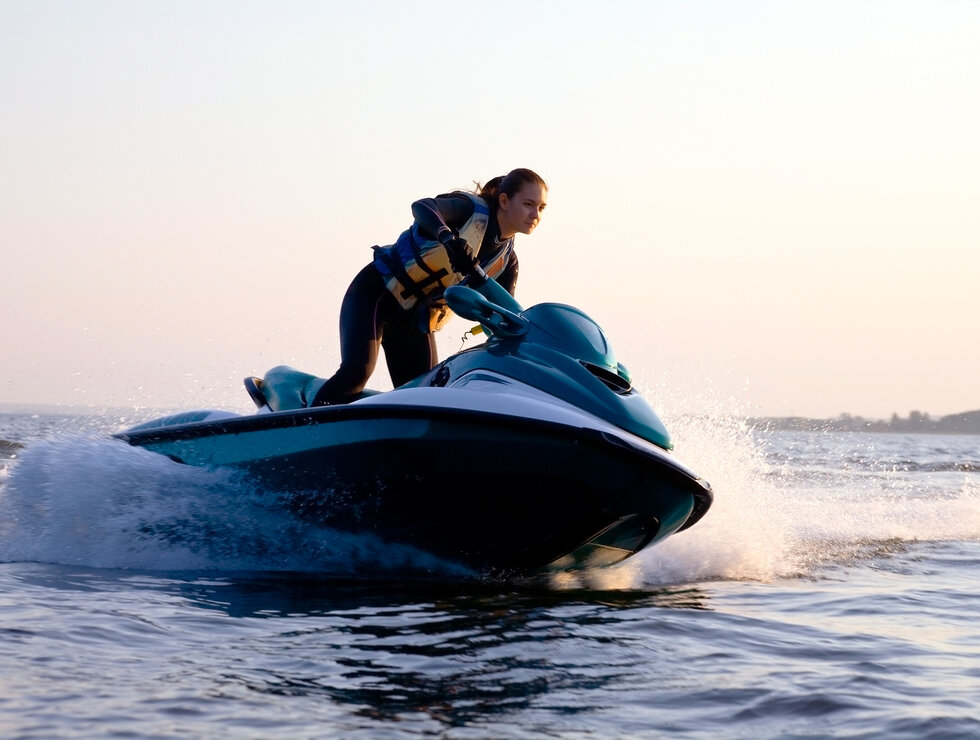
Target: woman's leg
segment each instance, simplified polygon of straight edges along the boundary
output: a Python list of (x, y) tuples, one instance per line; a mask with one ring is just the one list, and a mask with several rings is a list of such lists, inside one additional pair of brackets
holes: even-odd
[(408, 321), (400, 321), (396, 324), (386, 323), (383, 335), (382, 344), (390, 377), (395, 388), (431, 369), (437, 363), (437, 350), (434, 332), (423, 333), (414, 326), (414, 311), (408, 312), (403, 311)]
[(381, 276), (370, 263), (355, 276), (344, 297), (340, 313), (341, 364), (336, 372), (319, 390), (309, 405), (316, 406), (347, 402), (364, 389), (376, 366), (382, 330), (379, 314), (379, 306), (387, 291)]

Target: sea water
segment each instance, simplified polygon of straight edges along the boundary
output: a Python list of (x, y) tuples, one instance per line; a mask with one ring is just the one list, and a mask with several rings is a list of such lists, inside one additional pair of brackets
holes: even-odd
[(192, 469), (109, 438), (133, 420), (114, 416), (0, 415), (0, 738), (638, 738), (667, 736), (685, 738), (951, 738), (980, 737), (980, 436), (916, 435), (759, 431), (732, 417), (668, 419), (679, 457), (715, 485), (716, 503), (702, 522), (614, 568), (537, 582), (486, 582), (424, 553), (301, 523), (221, 471)]

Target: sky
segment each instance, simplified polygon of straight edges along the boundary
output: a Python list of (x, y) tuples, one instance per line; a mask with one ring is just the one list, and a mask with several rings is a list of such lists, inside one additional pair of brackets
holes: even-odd
[[(537, 232), (517, 240), (522, 269), (516, 296), (525, 306), (550, 300), (576, 305), (600, 321), (621, 360), (658, 410), (828, 417), (846, 413), (879, 419), (916, 410), (936, 416), (980, 408), (980, 3), (975, 0), (750, 0), (463, 2), (256, 2), (248, 0), (0, 0), (0, 404), (249, 409), (240, 379), (283, 363), (328, 376), (339, 362), (337, 317), (343, 293), (376, 244), (389, 244), (411, 223), (410, 202), (529, 166), (549, 181), (549, 205)], [(457, 351), (468, 324), (459, 318), (438, 336), (441, 356)], [(382, 362), (370, 385), (391, 388)]]

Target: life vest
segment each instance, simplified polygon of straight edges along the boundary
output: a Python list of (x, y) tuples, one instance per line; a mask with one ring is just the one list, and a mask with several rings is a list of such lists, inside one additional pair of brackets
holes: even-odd
[[(382, 276), (386, 286), (404, 310), (409, 310), (419, 304), (442, 308), (446, 305), (441, 300), (444, 289), (462, 281), (466, 277), (453, 271), (447, 246), (435, 240), (422, 235), (417, 224), (403, 232), (392, 246), (374, 246), (374, 264)], [(478, 255), (490, 218), (490, 211), (486, 202), (480, 197), (467, 193), (474, 206), (474, 214), (458, 229), (458, 236), (466, 241), (468, 252), (473, 256)], [(481, 267), (493, 278), (503, 272), (513, 247), (513, 237), (501, 243), (500, 248)], [(445, 317), (438, 324), (444, 323)]]

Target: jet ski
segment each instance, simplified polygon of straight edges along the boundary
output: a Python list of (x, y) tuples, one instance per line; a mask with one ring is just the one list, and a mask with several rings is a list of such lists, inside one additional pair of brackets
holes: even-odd
[(489, 277), (478, 286), (456, 285), (444, 291), (449, 309), (478, 325), (472, 331), (485, 333), (487, 341), (455, 354), (416, 379), (388, 392), (367, 392), (348, 404), (313, 407), (305, 406), (324, 379), (283, 366), (260, 378), (246, 378), (246, 386), (259, 408), (253, 416), (214, 411), (185, 412), (144, 423), (115, 436), (189, 466), (231, 468), (250, 483), (281, 495), (282, 504), (301, 518), (343, 531), (372, 533), (385, 540), (415, 547), (483, 574), (526, 574), (612, 565), (698, 522), (713, 503), (711, 486), (673, 457), (671, 439), (661, 420), (635, 388), (597, 323), (576, 307), (546, 302), (526, 309)]

